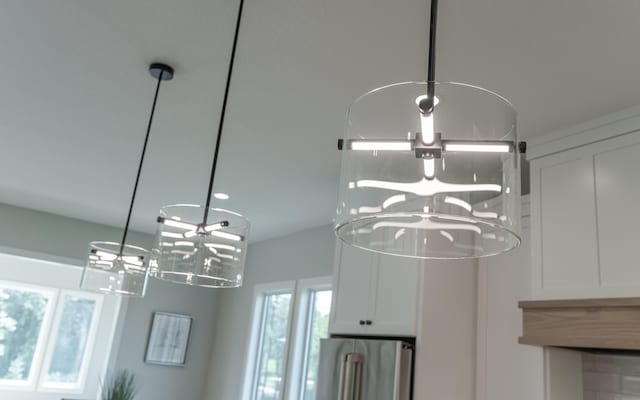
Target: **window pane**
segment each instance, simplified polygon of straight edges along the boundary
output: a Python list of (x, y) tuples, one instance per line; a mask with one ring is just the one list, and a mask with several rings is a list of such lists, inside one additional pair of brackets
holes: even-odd
[(316, 400), (316, 391), (317, 373), (319, 360), (320, 340), (328, 337), (329, 317), (331, 305), (332, 294), (332, 290), (314, 291), (311, 298), (310, 311), (310, 320), (308, 328), (308, 335), (306, 345), (306, 363), (304, 372), (303, 400)]
[(56, 334), (55, 344), (45, 380), (47, 386), (75, 386), (79, 384), (81, 370), (89, 336), (96, 304), (96, 300), (69, 295), (65, 295), (63, 299), (63, 306)]
[(289, 310), (292, 296), (289, 292), (285, 294), (274, 294), (265, 296), (261, 325), (261, 331), (260, 346), (258, 350), (258, 357), (256, 381), (253, 396), (254, 400), (279, 400), (283, 387), (285, 356), (285, 352), (287, 344), (287, 335), (289, 319)]
[(0, 287), (0, 380), (9, 380), (15, 383), (26, 382), (29, 378), (34, 357), (48, 304), (50, 300), (50, 295), (44, 292), (20, 288)]

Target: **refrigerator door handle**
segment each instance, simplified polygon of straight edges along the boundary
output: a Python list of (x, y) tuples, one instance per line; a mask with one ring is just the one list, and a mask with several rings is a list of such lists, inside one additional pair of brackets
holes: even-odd
[(338, 392), (338, 400), (362, 400), (362, 379), (364, 356), (358, 353), (347, 353), (342, 360), (341, 369)]
[(364, 361), (364, 356), (360, 354), (354, 353), (352, 356), (352, 362), (354, 366), (355, 371), (354, 376), (354, 385), (353, 400), (362, 400), (362, 392)]

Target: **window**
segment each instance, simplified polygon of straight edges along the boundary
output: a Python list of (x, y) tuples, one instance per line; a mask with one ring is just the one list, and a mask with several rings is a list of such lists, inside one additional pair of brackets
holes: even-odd
[(260, 343), (257, 358), (257, 371), (253, 391), (252, 398), (256, 400), (275, 400), (280, 398), (282, 391), (282, 386), (284, 374), (288, 327), (292, 293), (276, 293), (266, 295), (264, 299), (260, 335)]
[(9, 386), (27, 386), (32, 385), (34, 379), (34, 360), (38, 359), (42, 348), (41, 340), (46, 317), (50, 315), (51, 303), (54, 296), (53, 291), (24, 286), (0, 283), (0, 385)]
[(10, 282), (0, 282), (0, 387), (30, 389), (41, 391), (55, 389), (66, 391), (78, 390), (82, 388), (89, 358), (89, 343), (93, 340), (101, 304), (101, 296), (65, 290), (27, 285)]
[(331, 306), (332, 291), (319, 289), (310, 291), (307, 332), (305, 336), (304, 360), (302, 372), (303, 379), (300, 399), (305, 400), (312, 400), (316, 399), (316, 385), (319, 359), (320, 339), (327, 338), (328, 334), (330, 310)]
[(328, 329), (331, 304), (331, 286), (329, 277), (256, 286), (255, 294), (252, 331), (248, 353), (244, 392), (244, 400), (277, 400), (285, 398), (292, 400), (315, 400), (316, 386), (320, 339), (328, 337)]

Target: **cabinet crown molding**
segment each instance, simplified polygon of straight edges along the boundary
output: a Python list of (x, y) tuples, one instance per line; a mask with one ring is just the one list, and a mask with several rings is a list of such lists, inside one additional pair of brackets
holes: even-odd
[(636, 106), (595, 118), (574, 126), (556, 131), (528, 140), (527, 159), (532, 160), (578, 147), (638, 131), (640, 124), (640, 106)]

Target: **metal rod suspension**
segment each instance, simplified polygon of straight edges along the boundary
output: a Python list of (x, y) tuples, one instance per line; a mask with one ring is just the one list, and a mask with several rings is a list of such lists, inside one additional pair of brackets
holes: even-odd
[(141, 155), (130, 204), (121, 243), (120, 244), (119, 256), (122, 256), (126, 242), (131, 218), (136, 196), (138, 186), (143, 166), (144, 159), (150, 134), (152, 125), (160, 87), (163, 77), (164, 71), (160, 71), (157, 83), (149, 119), (145, 138)]
[(217, 165), (221, 141), (224, 125), (229, 94), (235, 59), (238, 40), (244, 5), (244, 0), (240, 0), (237, 17), (233, 42), (229, 63), (226, 83), (220, 117), (216, 142), (212, 164), (208, 189), (204, 213), (203, 224), (207, 224), (208, 217)]
[(428, 60), (427, 85), (427, 92), (428, 98), (433, 100), (435, 95), (435, 81), (436, 59), (436, 34), (437, 28), (438, 6), (438, 0), (431, 0), (430, 19), (429, 37)]

